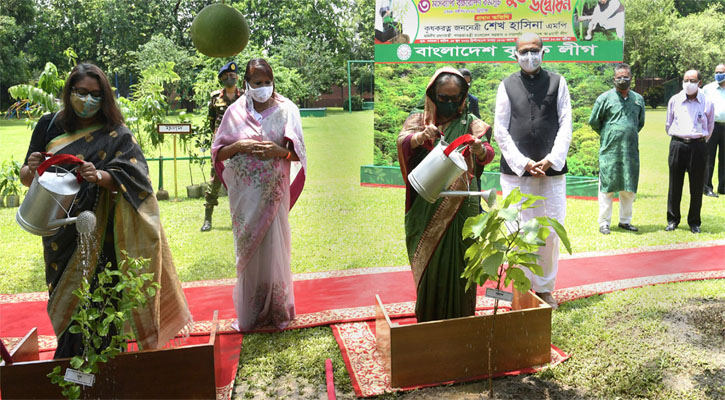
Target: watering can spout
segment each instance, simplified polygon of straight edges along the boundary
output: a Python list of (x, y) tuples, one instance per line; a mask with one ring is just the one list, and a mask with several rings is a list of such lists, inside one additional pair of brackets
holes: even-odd
[(47, 226), (49, 229), (53, 229), (61, 227), (67, 225), (75, 223), (77, 221), (77, 217), (71, 217), (67, 218), (61, 219), (50, 221), (49, 221)]

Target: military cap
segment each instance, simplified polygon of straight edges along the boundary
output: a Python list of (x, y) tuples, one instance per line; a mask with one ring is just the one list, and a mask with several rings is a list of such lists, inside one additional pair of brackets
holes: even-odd
[(223, 73), (226, 72), (232, 72), (237, 73), (237, 66), (235, 62), (234, 61), (230, 61), (221, 68), (218, 74), (219, 79)]

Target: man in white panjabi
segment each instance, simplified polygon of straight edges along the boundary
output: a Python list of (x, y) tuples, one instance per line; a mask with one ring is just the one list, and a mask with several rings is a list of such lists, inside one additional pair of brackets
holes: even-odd
[[(543, 43), (538, 35), (528, 32), (517, 39), (515, 54), (521, 69), (503, 80), (499, 86), (496, 99), (494, 136), (501, 150), (501, 172), (500, 181), (504, 198), (517, 186), (524, 193), (547, 197), (539, 207), (522, 211), (524, 221), (539, 216), (553, 217), (563, 225), (566, 214), (566, 159), (572, 135), (571, 105), (568, 88), (564, 77), (541, 68)], [(535, 292), (553, 308), (557, 309), (557, 303), (553, 296), (558, 268), (559, 246), (559, 237), (552, 231), (546, 241), (546, 245), (539, 249), (540, 263), (543, 269), (543, 276), (536, 276), (525, 270)]]

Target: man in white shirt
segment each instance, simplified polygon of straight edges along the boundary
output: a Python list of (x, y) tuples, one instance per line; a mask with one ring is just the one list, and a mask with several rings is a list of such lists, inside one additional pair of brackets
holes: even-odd
[(723, 160), (723, 150), (725, 147), (725, 64), (720, 63), (715, 70), (715, 81), (705, 86), (703, 90), (708, 99), (714, 104), (715, 112), (715, 123), (712, 134), (707, 143), (708, 156), (706, 166), (704, 190), (704, 195), (712, 197), (718, 197), (714, 190), (713, 180), (712, 179), (715, 168), (717, 152), (719, 146), (719, 161), (717, 171), (718, 186), (717, 187), (717, 193), (725, 194), (725, 160)]
[[(502, 153), (500, 181), (504, 198), (517, 186), (524, 193), (547, 197), (539, 207), (522, 211), (524, 221), (539, 216), (548, 216), (556, 219), (563, 224), (566, 214), (566, 159), (572, 135), (571, 105), (568, 88), (564, 77), (541, 68), (543, 43), (538, 35), (529, 32), (517, 38), (515, 54), (521, 69), (502, 81), (497, 91), (494, 131), (494, 135)], [(543, 270), (543, 276), (532, 275), (526, 271), (535, 292), (556, 310), (558, 304), (551, 294), (554, 290), (558, 267), (559, 237), (552, 231), (542, 248), (538, 252)]]
[(706, 142), (712, 133), (714, 125), (714, 106), (698, 88), (701, 80), (699, 72), (695, 70), (688, 70), (683, 77), (683, 90), (670, 98), (668, 105), (666, 120), (666, 131), (671, 138), (668, 161), (669, 167), (669, 183), (667, 207), (667, 225), (664, 231), (674, 231), (680, 223), (680, 208), (685, 172), (689, 175), (690, 205), (687, 219), (691, 232), (697, 234), (701, 232), (700, 226), (701, 222), (700, 213), (701, 209), (705, 174), (705, 166), (707, 157)]

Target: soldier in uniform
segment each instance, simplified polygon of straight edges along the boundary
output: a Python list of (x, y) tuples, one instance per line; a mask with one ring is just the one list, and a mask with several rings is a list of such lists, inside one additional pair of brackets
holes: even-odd
[[(237, 87), (237, 66), (235, 62), (229, 62), (222, 67), (219, 72), (218, 77), (224, 87), (211, 93), (211, 98), (209, 104), (208, 119), (210, 131), (215, 134), (225, 112), (229, 106), (241, 96), (241, 92)], [(217, 177), (213, 164), (211, 170), (211, 182), (205, 194), (205, 215), (203, 224), (200, 231), (204, 232), (212, 229), (212, 216), (214, 207), (218, 204), (219, 191), (221, 186), (221, 179)]]

